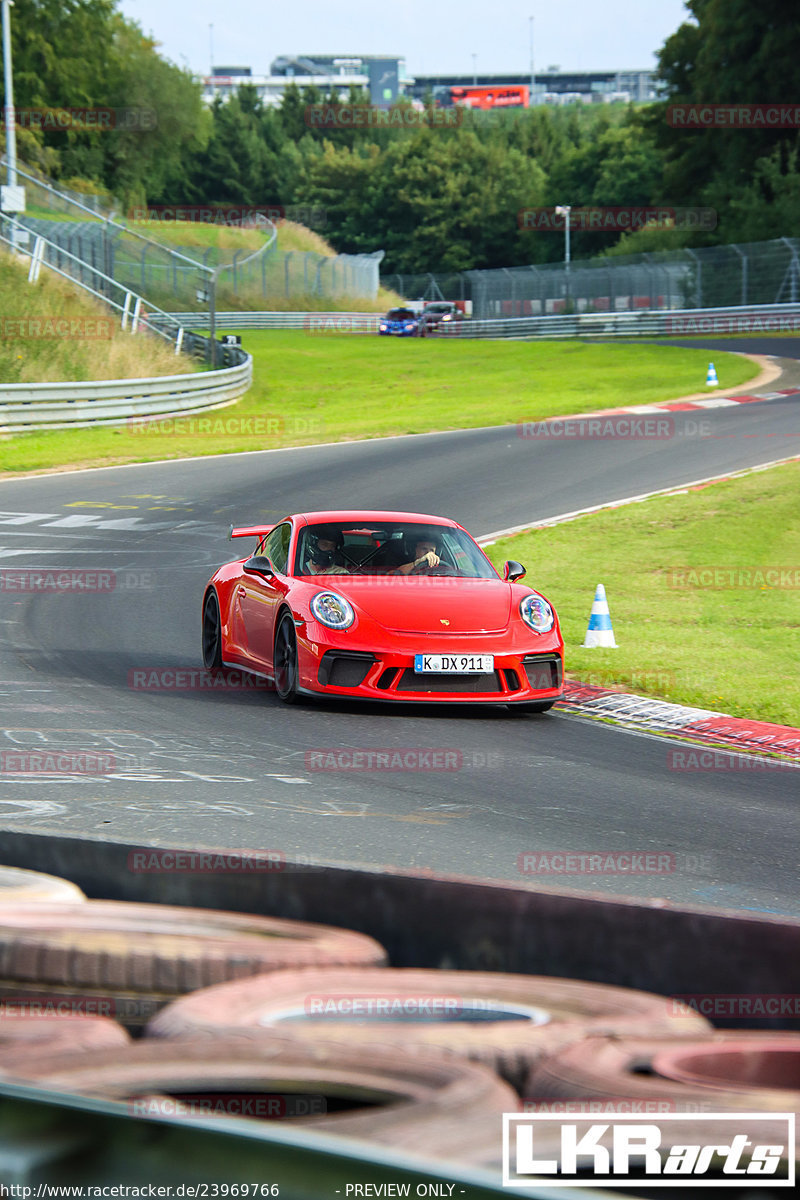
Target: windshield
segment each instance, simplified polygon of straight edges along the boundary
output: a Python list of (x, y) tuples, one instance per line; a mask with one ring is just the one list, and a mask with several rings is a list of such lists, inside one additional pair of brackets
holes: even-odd
[(412, 320), (416, 318), (416, 314), (412, 310), (404, 308), (396, 308), (391, 310), (387, 314), (386, 319), (391, 321)]
[(295, 561), (295, 575), (313, 575), (322, 573), (356, 575), (366, 577), (421, 574), (479, 579), (498, 579), (497, 573), (477, 545), (465, 531), (451, 526), (434, 526), (413, 522), (385, 522), (378, 525), (356, 525), (352, 521), (306, 526), (300, 534)]

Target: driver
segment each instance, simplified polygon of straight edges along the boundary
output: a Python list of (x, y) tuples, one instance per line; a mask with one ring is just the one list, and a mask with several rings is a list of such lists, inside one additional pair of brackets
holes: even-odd
[(339, 575), (348, 574), (346, 568), (337, 564), (335, 560), (336, 551), (340, 548), (343, 543), (342, 535), (337, 531), (329, 528), (323, 527), (309, 533), (310, 554), (304, 566), (303, 573), (313, 575)]
[(417, 539), (414, 548), (414, 559), (398, 567), (393, 573), (407, 575), (413, 573), (420, 573), (431, 569), (439, 565), (441, 560), (437, 552), (437, 543), (431, 536), (424, 536)]

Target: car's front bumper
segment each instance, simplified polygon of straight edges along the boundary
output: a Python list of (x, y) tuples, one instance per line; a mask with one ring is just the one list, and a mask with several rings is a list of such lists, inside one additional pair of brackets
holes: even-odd
[[(400, 702), (481, 703), (518, 703), (559, 699), (562, 693), (563, 671), (563, 646), (557, 638), (552, 646), (535, 651), (528, 649), (518, 652), (490, 648), (494, 656), (494, 669), (491, 674), (453, 675), (416, 674), (414, 670), (414, 653), (408, 650), (392, 649), (367, 651), (362, 649), (313, 645), (300, 648), (300, 673), (303, 690), (315, 694)], [(453, 653), (473, 653), (476, 647), (460, 644), (451, 648)], [(483, 639), (480, 645), (489, 652)]]

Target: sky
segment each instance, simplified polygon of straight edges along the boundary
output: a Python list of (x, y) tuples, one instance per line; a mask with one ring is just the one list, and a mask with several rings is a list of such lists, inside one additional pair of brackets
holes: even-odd
[(564, 70), (648, 69), (655, 65), (655, 55), (661, 44), (687, 17), (683, 0), (570, 0), (546, 3), (542, 0), (397, 0), (393, 4), (374, 0), (304, 0), (268, 5), (262, 0), (174, 0), (119, 0), (119, 9), (159, 42), (161, 55), (202, 75), (209, 71), (213, 23), (213, 53), (216, 66), (251, 66), (255, 74), (268, 74), (273, 58), (285, 54), (398, 55), (412, 75), (443, 73), (529, 73), (531, 60), (531, 27), (536, 70), (558, 65)]

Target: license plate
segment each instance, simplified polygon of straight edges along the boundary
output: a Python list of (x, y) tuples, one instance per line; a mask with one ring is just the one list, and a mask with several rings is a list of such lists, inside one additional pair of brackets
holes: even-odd
[(494, 669), (494, 655), (455, 655), (433, 654), (416, 654), (414, 661), (414, 672), (422, 674), (430, 673), (441, 674), (491, 674)]

